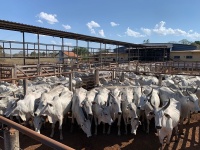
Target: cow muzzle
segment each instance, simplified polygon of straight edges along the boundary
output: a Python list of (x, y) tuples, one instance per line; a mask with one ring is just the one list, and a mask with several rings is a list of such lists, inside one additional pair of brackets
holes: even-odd
[(139, 106), (136, 108), (140, 110), (142, 108)]
[(37, 113), (34, 113), (35, 118), (37, 115), (38, 117)]
[(156, 129), (161, 129), (161, 126), (156, 126)]
[(122, 113), (123, 112), (118, 112), (118, 115), (121, 115)]

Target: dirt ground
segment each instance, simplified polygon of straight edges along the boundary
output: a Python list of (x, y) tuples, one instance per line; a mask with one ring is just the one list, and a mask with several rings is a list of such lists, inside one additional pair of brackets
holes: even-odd
[[(147, 134), (142, 131), (142, 126), (138, 127), (137, 135), (130, 134), (130, 125), (129, 130), (128, 136), (123, 134), (121, 136), (117, 136), (117, 129), (115, 123), (111, 129), (111, 135), (104, 135), (102, 132), (102, 124), (98, 128), (98, 136), (94, 135), (88, 139), (81, 129), (76, 125), (74, 132), (70, 133), (70, 123), (63, 125), (63, 131), (64, 139), (61, 143), (65, 144), (75, 149), (80, 150), (116, 150), (120, 149), (127, 150), (157, 150), (159, 146), (159, 141), (156, 135), (154, 127), (154, 122), (151, 122), (150, 133), (151, 134)], [(193, 114), (191, 119), (191, 123), (189, 125), (187, 124), (184, 125), (184, 135), (179, 135), (179, 138), (177, 142), (174, 141), (175, 137), (172, 136), (170, 145), (164, 145), (164, 150), (200, 150), (200, 114)], [(26, 150), (50, 150), (52, 149), (44, 145), (39, 142), (32, 139), (25, 135), (20, 134), (20, 148)], [(48, 124), (46, 127), (42, 129), (41, 133), (47, 136), (51, 135), (50, 134), (51, 128)], [(0, 150), (4, 148), (2, 136), (3, 138), (3, 133), (4, 132), (0, 131)], [(59, 135), (58, 128), (56, 128), (55, 131), (54, 139), (59, 141)], [(124, 133), (124, 127), (122, 124), (121, 128), (121, 132)], [(94, 132), (93, 128), (92, 129)]]

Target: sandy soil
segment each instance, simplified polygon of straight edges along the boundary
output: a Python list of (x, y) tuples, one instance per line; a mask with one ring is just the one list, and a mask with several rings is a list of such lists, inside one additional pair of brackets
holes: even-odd
[[(150, 133), (148, 135), (142, 131), (142, 126), (139, 127), (138, 131), (136, 136), (132, 135), (132, 134), (117, 136), (117, 129), (115, 124), (114, 124), (110, 135), (106, 135), (102, 134), (102, 125), (98, 126), (99, 131), (97, 136), (93, 136), (89, 138), (87, 138), (83, 131), (76, 125), (74, 132), (70, 134), (70, 124), (68, 123), (63, 126), (64, 140), (60, 142), (63, 143), (73, 148), (80, 150), (115, 150), (119, 149), (128, 150), (154, 150), (158, 149), (159, 145), (159, 141), (156, 135), (154, 127), (154, 122), (151, 122)], [(175, 137), (173, 135), (172, 137), (170, 145), (164, 145), (164, 150), (200, 150), (200, 114), (194, 114), (191, 119), (191, 123), (189, 125), (187, 124), (184, 125), (184, 135), (179, 135), (178, 143), (174, 141)], [(20, 134), (20, 148), (27, 150), (50, 150), (50, 148), (42, 144), (41, 143), (30, 138), (25, 135)], [(41, 130), (42, 134), (49, 136), (51, 128), (49, 124)], [(2, 137), (3, 135), (2, 131), (0, 131), (0, 149), (3, 149), (3, 141)], [(59, 133), (57, 128), (54, 130), (56, 131), (53, 139), (60, 141), (59, 140)], [(124, 132), (124, 128), (122, 125), (121, 131)], [(129, 133), (130, 131), (130, 125), (129, 127)]]

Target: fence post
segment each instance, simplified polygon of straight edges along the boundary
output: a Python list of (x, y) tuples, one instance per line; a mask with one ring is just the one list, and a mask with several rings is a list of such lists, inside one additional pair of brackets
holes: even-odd
[(4, 149), (7, 150), (20, 150), (19, 137), (19, 131), (12, 128), (8, 129), (8, 127), (5, 131), (4, 129)]
[(116, 74), (115, 70), (112, 70), (112, 76), (111, 80), (114, 80), (116, 78)]
[(41, 71), (40, 64), (37, 64), (37, 71), (38, 75), (41, 75)]
[(73, 76), (72, 78), (72, 73), (70, 73), (69, 76), (69, 90), (72, 91), (72, 80)]
[[(14, 63), (12, 70), (12, 78), (17, 78), (16, 63), (15, 65)], [(16, 80), (12, 80), (12, 84), (15, 84), (16, 82)]]
[(99, 70), (97, 68), (95, 71), (95, 85), (98, 86), (99, 86)]
[(160, 73), (159, 78), (159, 86), (161, 86), (162, 82), (162, 75)]

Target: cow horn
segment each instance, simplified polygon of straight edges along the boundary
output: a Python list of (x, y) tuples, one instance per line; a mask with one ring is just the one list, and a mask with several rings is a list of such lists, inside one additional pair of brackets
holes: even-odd
[(186, 89), (186, 92), (189, 96), (190, 94), (190, 92), (189, 94), (188, 89)]
[(149, 101), (149, 102), (152, 107), (153, 108), (154, 108), (153, 104), (151, 102), (151, 97)]
[(199, 87), (198, 85), (197, 87), (193, 93), (195, 94), (197, 91)]
[(147, 96), (147, 97), (151, 95), (152, 95), (153, 89), (153, 87), (151, 91)]
[(162, 101), (161, 100), (160, 93), (158, 94), (160, 102), (159, 108), (160, 107), (164, 106), (163, 105)]
[(170, 98), (169, 101), (167, 103), (162, 109), (163, 110), (167, 109), (170, 104)]

